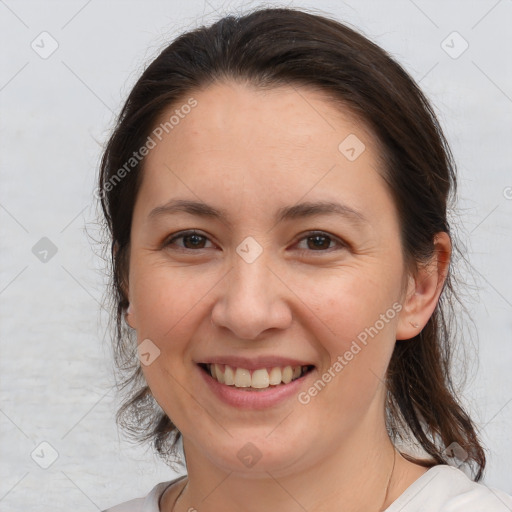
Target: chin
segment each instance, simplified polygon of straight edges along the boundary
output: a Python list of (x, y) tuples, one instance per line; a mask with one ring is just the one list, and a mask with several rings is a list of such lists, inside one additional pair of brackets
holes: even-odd
[(297, 430), (298, 439), (296, 443), (291, 442), (290, 435), (282, 431), (280, 436), (278, 432), (269, 434), (273, 429), (263, 428), (264, 432), (251, 434), (245, 429), (244, 435), (231, 437), (227, 435), (223, 437), (223, 442), (215, 443), (210, 439), (210, 443), (201, 450), (214, 466), (227, 473), (235, 473), (239, 476), (250, 479), (269, 479), (269, 473), (273, 476), (284, 476), (296, 472), (301, 460), (305, 463), (305, 459), (313, 452), (304, 445), (303, 435)]

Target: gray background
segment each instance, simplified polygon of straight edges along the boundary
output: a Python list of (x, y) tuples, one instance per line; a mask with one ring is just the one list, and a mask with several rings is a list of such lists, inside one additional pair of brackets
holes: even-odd
[[(219, 15), (260, 5), (256, 2), (178, 1), (26, 1), (0, 0), (0, 114), (1, 146), (0, 238), (1, 252), (0, 291), (1, 351), (0, 374), (0, 510), (97, 510), (146, 493), (157, 483), (176, 476), (146, 448), (133, 446), (117, 431), (114, 421), (116, 401), (108, 340), (105, 336), (107, 315), (101, 310), (105, 281), (99, 245), (91, 245), (91, 238), (99, 238), (97, 207), (92, 195), (101, 150), (124, 99), (147, 62), (171, 39), (183, 30), (216, 20)], [(485, 483), (512, 493), (512, 373), (512, 274), (510, 270), (512, 203), (511, 143), (512, 83), (512, 0), (453, 1), (396, 0), (392, 1), (334, 1), (270, 2), (265, 5), (307, 6), (350, 23), (391, 53), (413, 75), (434, 104), (457, 161), (460, 177), (460, 209), (455, 218), (471, 264), (462, 275), (469, 284), (465, 299), (471, 317), (473, 341), (467, 343), (471, 371), (464, 392), (465, 401), (480, 429), (490, 457)]]

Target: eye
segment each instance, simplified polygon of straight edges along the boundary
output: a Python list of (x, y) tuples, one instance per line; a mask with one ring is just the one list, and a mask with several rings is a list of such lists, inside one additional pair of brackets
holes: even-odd
[(304, 237), (299, 241), (299, 246), (304, 240), (306, 243), (306, 248), (298, 249), (302, 252), (330, 252), (336, 247), (332, 247), (331, 244), (337, 244), (339, 248), (343, 249), (348, 247), (348, 245), (340, 240), (324, 232), (310, 232)]
[[(339, 249), (346, 249), (349, 245), (337, 238), (324, 232), (318, 231), (316, 232), (310, 232), (298, 241), (297, 245), (299, 246), (305, 242), (306, 247), (299, 247), (299, 252), (330, 252), (336, 249), (336, 244)], [(190, 230), (173, 235), (163, 243), (163, 247), (175, 246), (179, 250), (200, 250), (210, 248), (205, 246), (209, 241), (208, 237), (194, 230)]]
[[(205, 243), (209, 240), (206, 236), (192, 230), (193, 231), (188, 231), (179, 233), (166, 240), (162, 246), (166, 247), (174, 245), (178, 247), (178, 249), (190, 250), (199, 249), (205, 249)], [(183, 245), (177, 244), (175, 242), (179, 240), (183, 240)]]

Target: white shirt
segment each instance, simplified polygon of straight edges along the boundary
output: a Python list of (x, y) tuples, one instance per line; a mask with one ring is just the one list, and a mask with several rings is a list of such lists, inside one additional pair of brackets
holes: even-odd
[[(500, 491), (472, 481), (460, 470), (451, 466), (443, 465), (438, 465), (431, 468), (405, 490), (384, 512), (512, 512), (512, 496)], [(158, 502), (165, 489), (175, 482), (185, 477), (183, 476), (168, 482), (163, 482), (156, 485), (145, 498), (134, 499), (108, 509), (102, 512), (160, 512)]]

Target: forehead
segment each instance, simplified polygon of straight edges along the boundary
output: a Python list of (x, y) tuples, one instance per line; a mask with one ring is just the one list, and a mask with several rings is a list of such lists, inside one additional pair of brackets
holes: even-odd
[[(315, 194), (324, 194), (320, 199), (343, 199), (359, 210), (372, 194), (387, 195), (385, 184), (378, 170), (379, 158), (376, 141), (363, 122), (348, 110), (343, 110), (324, 94), (319, 91), (302, 87), (286, 86), (268, 89), (226, 81), (195, 91), (164, 111), (157, 124), (162, 126), (174, 116), (172, 125), (146, 158), (144, 169), (143, 188), (155, 198), (155, 202), (168, 200), (170, 190), (180, 190), (199, 197), (216, 196), (221, 204), (224, 196), (237, 199), (240, 205), (251, 203), (250, 195), (257, 196), (260, 208), (264, 208), (268, 201), (279, 201), (293, 204), (306, 194), (308, 200), (315, 200)], [(197, 104), (192, 108), (181, 108), (192, 99)], [(374, 210), (379, 202), (374, 200)]]
[[(228, 81), (215, 84), (203, 89), (196, 91), (167, 109), (160, 117), (159, 123), (165, 123), (176, 110), (180, 110), (192, 96), (198, 104), (171, 129), (176, 147), (183, 145), (197, 153), (229, 145), (230, 152), (258, 150), (259, 147), (278, 147), (282, 150), (291, 149), (324, 153), (328, 150), (337, 149), (338, 143), (350, 134), (357, 134), (360, 139), (364, 139), (367, 147), (373, 145), (373, 138), (363, 121), (359, 119), (346, 107), (342, 108), (323, 92), (313, 88), (288, 85), (270, 88), (262, 88), (252, 85)], [(239, 143), (235, 146), (230, 145), (235, 139)]]

